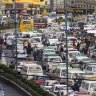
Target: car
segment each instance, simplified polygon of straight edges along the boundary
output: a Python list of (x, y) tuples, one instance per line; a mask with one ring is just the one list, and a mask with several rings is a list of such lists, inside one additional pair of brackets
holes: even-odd
[[(67, 95), (67, 85), (61, 84), (56, 84), (52, 86), (52, 88), (51, 92), (52, 92), (58, 95), (63, 96), (61, 95), (63, 92), (63, 95)], [(74, 91), (69, 87), (68, 86), (69, 92)]]
[(60, 84), (59, 81), (55, 80), (45, 80), (44, 85), (39, 86), (43, 89), (47, 91), (51, 91), (53, 85), (56, 84)]
[(34, 75), (37, 76), (42, 76), (43, 75), (43, 71), (41, 65), (39, 65), (35, 63), (32, 61), (27, 61), (29, 62), (24, 62), (23, 66), (22, 67), (21, 73), (23, 76), (24, 77), (28, 79), (28, 80), (32, 79)]
[(96, 88), (96, 81), (93, 81), (89, 80), (91, 81), (85, 80), (83, 80), (80, 88), (80, 92), (85, 92), (91, 95), (94, 91)]
[(33, 76), (32, 80), (35, 84), (40, 85), (44, 85), (45, 81), (45, 80), (49, 80), (49, 79), (47, 75), (43, 75), (41, 76)]

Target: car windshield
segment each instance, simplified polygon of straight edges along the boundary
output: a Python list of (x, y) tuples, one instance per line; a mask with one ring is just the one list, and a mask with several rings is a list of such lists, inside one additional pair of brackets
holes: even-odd
[(28, 21), (23, 21), (23, 24), (30, 24), (32, 22)]
[(38, 38), (34, 38), (35, 41), (40, 42), (40, 39)]
[(95, 89), (96, 87), (96, 83), (92, 83), (90, 87), (90, 89)]
[(94, 65), (93, 70), (95, 73), (96, 71), (96, 67)]
[(61, 61), (60, 58), (50, 58), (50, 62), (60, 62)]
[(33, 73), (31, 72), (36, 73), (34, 72), (39, 73), (41, 72), (41, 68), (39, 67), (29, 67), (28, 73)]
[[(62, 86), (58, 87), (60, 86), (56, 87), (55, 91), (56, 90), (67, 90), (67, 87), (65, 86), (60, 87)], [(72, 88), (69, 87), (68, 89), (70, 90)]]

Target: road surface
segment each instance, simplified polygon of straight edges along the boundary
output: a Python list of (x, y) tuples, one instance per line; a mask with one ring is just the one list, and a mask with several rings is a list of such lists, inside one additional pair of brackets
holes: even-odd
[(21, 94), (13, 88), (8, 85), (4, 84), (4, 82), (0, 81), (0, 83), (4, 89), (5, 96), (25, 96)]

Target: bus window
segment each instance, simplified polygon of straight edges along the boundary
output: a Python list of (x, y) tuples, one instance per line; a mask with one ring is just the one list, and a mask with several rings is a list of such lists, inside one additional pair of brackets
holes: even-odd
[(23, 24), (31, 24), (31, 22), (29, 21), (23, 21)]

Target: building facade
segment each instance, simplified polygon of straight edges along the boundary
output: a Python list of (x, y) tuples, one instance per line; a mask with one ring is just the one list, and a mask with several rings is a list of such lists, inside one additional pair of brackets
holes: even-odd
[[(68, 7), (71, 8), (76, 8), (89, 9), (95, 9), (96, 4), (96, 0), (66, 0), (67, 2)], [(58, 8), (64, 8), (64, 0), (50, 0), (50, 5), (52, 9), (52, 10), (56, 10)]]

